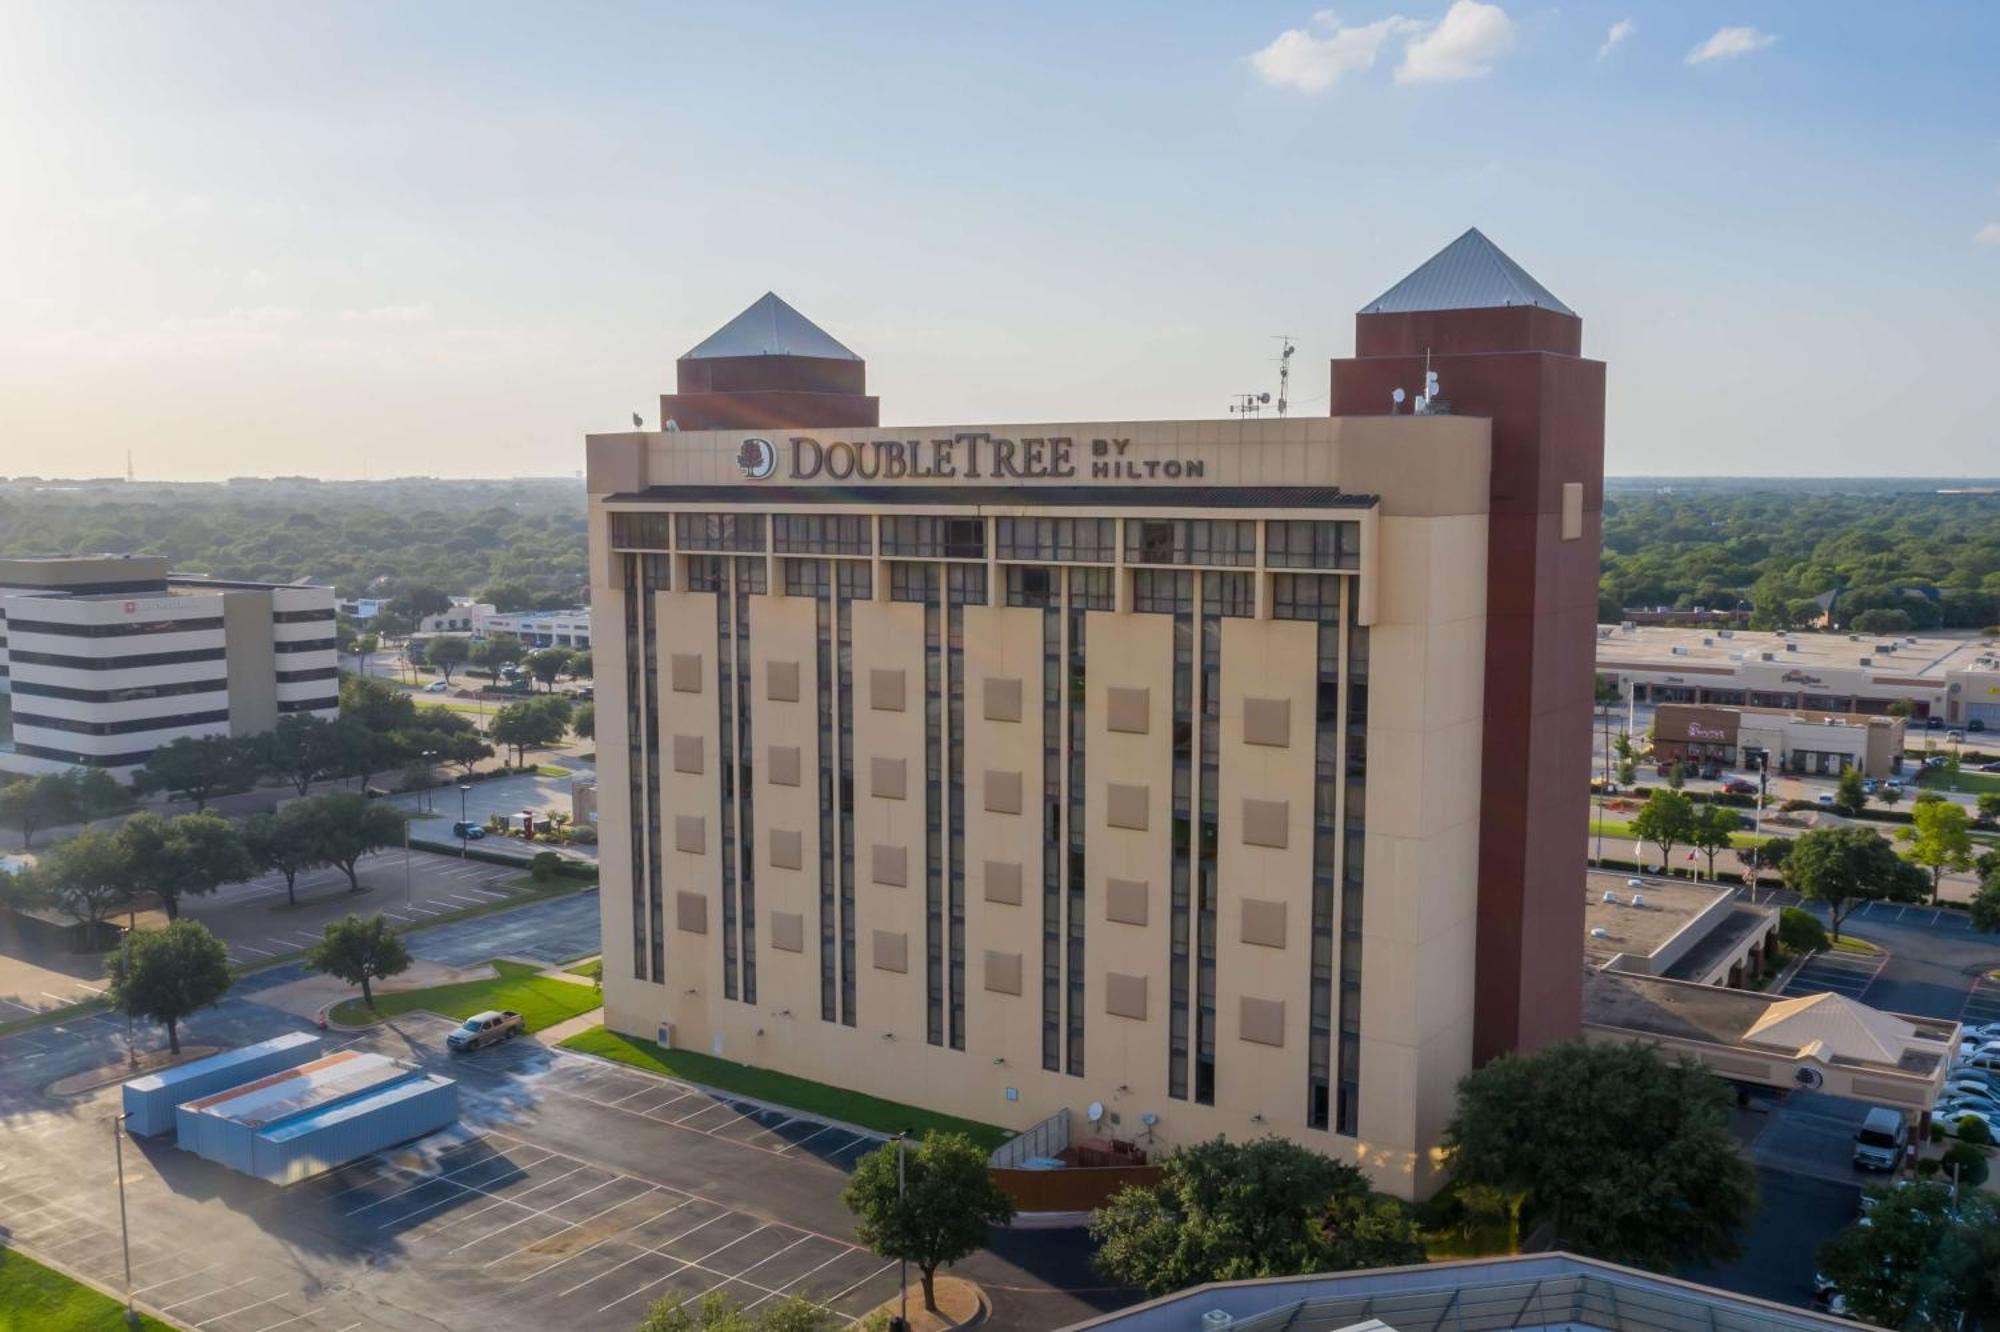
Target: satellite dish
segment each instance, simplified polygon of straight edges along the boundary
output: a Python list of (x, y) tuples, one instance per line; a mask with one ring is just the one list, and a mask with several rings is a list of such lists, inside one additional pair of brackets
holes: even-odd
[(1158, 1121), (1158, 1117), (1155, 1113), (1147, 1112), (1141, 1115), (1142, 1124), (1149, 1128), (1153, 1127)]
[(1089, 1104), (1086, 1112), (1088, 1120), (1094, 1125), (1104, 1117), (1104, 1108), (1101, 1102), (1094, 1101)]
[(1406, 394), (1404, 388), (1398, 387), (1392, 391), (1392, 401), (1399, 405), (1406, 400)]
[(1270, 394), (1267, 392), (1261, 392), (1258, 396), (1258, 401), (1261, 403), (1268, 403), (1270, 400)]

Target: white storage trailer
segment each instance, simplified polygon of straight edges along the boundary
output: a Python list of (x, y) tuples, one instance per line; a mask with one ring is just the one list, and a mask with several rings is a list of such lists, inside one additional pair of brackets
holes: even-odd
[(295, 1032), (207, 1057), (127, 1081), (122, 1088), (126, 1128), (135, 1135), (152, 1136), (175, 1129), (177, 1105), (318, 1059), (323, 1043), (315, 1033)]

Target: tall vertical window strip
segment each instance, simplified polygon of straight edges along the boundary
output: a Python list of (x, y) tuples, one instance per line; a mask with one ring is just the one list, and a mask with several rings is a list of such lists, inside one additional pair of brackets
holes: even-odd
[(757, 1002), (756, 930), (754, 737), (752, 731), (752, 684), (749, 597), (766, 593), (767, 565), (762, 557), (741, 557), (734, 560), (734, 619), (736, 638), (734, 657), (737, 698), (736, 721), (735, 777), (738, 794), (738, 928), (740, 939), (741, 997), (745, 1003)]
[(965, 691), (963, 606), (987, 604), (986, 569), (981, 565), (946, 565), (947, 618), (947, 824), (948, 870), (947, 875), (948, 935), (947, 954), (948, 1042), (952, 1049), (966, 1049), (965, 1012), (965, 959), (966, 885), (964, 846), (965, 824), (965, 784), (964, 711)]
[(782, 562), (787, 595), (813, 597), (816, 614), (815, 687), (817, 722), (817, 794), (819, 798), (819, 929), (822, 1021), (838, 1022), (838, 893), (835, 786), (834, 716), (835, 706), (832, 584), (827, 560), (786, 559)]
[[(689, 558), (690, 588), (712, 590), (715, 595), (717, 659), (718, 767), (720, 786), (720, 822), (721, 900), (724, 996), (731, 1000), (739, 998), (738, 905), (737, 785), (735, 769), (736, 736), (735, 717), (739, 709), (736, 687), (736, 638), (734, 630), (733, 560)], [(702, 576), (692, 572), (702, 566)]]
[(922, 605), (924, 614), (925, 834), (925, 932), (926, 1031), (929, 1044), (942, 1045), (946, 1040), (946, 908), (943, 846), (942, 716), (942, 581), (937, 564), (896, 562), (889, 564), (891, 600)]
[(1136, 612), (1165, 614), (1173, 616), (1173, 684), (1171, 853), (1170, 860), (1168, 1086), (1169, 1097), (1185, 1100), (1189, 1095), (1191, 964), (1191, 803), (1192, 794), (1194, 678), (1193, 573), (1137, 570), (1133, 576), (1133, 607)]
[(1199, 806), (1192, 872), (1195, 924), (1195, 1101), (1213, 1105), (1217, 1070), (1217, 966), (1219, 921), (1219, 729), (1221, 705), (1221, 618), (1246, 618), (1254, 613), (1254, 592), (1250, 574), (1207, 572), (1200, 574), (1199, 675), (1199, 728), (1197, 733), (1199, 774)]
[(1060, 1070), (1062, 1046), (1062, 865), (1061, 740), (1063, 715), (1061, 705), (1062, 656), (1061, 569), (1036, 566), (1007, 566), (1007, 603), (1012, 606), (1042, 609), (1043, 648), (1042, 895), (1042, 1066), (1051, 1072)]
[(624, 605), (629, 831), (630, 846), (631, 922), (633, 948), (632, 973), (634, 980), (656, 979), (649, 970), (647, 911), (648, 864), (646, 830), (645, 776), (648, 758), (644, 752), (645, 712), (641, 674), (642, 602), (638, 556), (624, 556)]
[(836, 692), (838, 744), (837, 806), (839, 830), (839, 944), (840, 1022), (856, 1026), (856, 911), (854, 827), (852, 602), (872, 598), (871, 569), (865, 564), (849, 561), (835, 561)]
[[(654, 594), (670, 587), (670, 556), (661, 555), (636, 556), (637, 592), (635, 609), (639, 627), (640, 652), (627, 652), (628, 689), (632, 683), (631, 672), (633, 657), (637, 656), (640, 678), (628, 697), (638, 700), (642, 724), (630, 727), (636, 737), (634, 773), (644, 773), (637, 792), (644, 815), (644, 852), (649, 978), (657, 983), (664, 982), (664, 902), (659, 773), (660, 738), (658, 692), (658, 630)], [(636, 840), (640, 820), (635, 812), (633, 819)], [(639, 873), (639, 860), (635, 854), (634, 875)]]
[(1363, 942), (1364, 870), (1369, 630), (1358, 624), (1352, 586), (1344, 583), (1345, 598), (1347, 703), (1346, 710), (1346, 785), (1344, 795), (1344, 849), (1340, 911), (1340, 976), (1338, 1133), (1358, 1136), (1359, 1066)]
[(1086, 640), (1087, 611), (1114, 609), (1114, 573), (1111, 569), (1067, 568), (1067, 664), (1066, 675), (1068, 775), (1066, 805), (1065, 925), (1066, 1017), (1065, 1072), (1075, 1077), (1085, 1074), (1086, 986), (1085, 947), (1086, 920), (1086, 703), (1087, 699)]

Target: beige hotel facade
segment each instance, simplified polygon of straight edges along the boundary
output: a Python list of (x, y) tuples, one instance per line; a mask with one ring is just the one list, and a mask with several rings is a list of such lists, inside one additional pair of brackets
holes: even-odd
[[(1581, 868), (1526, 886), (1526, 849), (1494, 846), (1533, 827), (1532, 809), (1493, 828), (1484, 793), (1543, 758), (1513, 737), (1496, 775), (1487, 694), (1496, 624), (1520, 621), (1530, 641), (1568, 630), (1580, 668), (1575, 847), (1581, 845), (1600, 469), (1539, 487), (1515, 576), (1553, 585), (1561, 555), (1588, 546), (1584, 617), (1573, 626), (1529, 589), (1494, 614), (1495, 422), (1486, 416), (1377, 408), (1321, 418), (878, 427), (857, 357), (771, 296), (684, 358), (662, 429), (588, 439), (607, 1025), (613, 1028), (1014, 1129), (1098, 1102), (1105, 1133), (1155, 1148), (1273, 1131), (1358, 1163), (1394, 1193), (1428, 1194), (1456, 1081), (1489, 1054), (1575, 1033), (1582, 975)], [(1419, 269), (1375, 315), (1424, 314)], [(1508, 937), (1509, 965), (1482, 964), (1484, 930)]]

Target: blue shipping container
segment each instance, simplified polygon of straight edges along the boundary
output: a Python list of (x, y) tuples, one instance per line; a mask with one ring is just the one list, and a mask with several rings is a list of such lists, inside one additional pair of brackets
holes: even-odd
[(418, 1076), (415, 1069), (376, 1053), (347, 1050), (182, 1105), (176, 1109), (180, 1147), (246, 1174), (254, 1174), (254, 1144), (259, 1134), (312, 1113), (347, 1103)]
[(179, 1104), (309, 1062), (320, 1056), (321, 1038), (313, 1033), (298, 1032), (217, 1054), (123, 1083), (123, 1103), (128, 1131), (144, 1137), (167, 1132), (175, 1127), (175, 1109)]
[(456, 1121), (458, 1113), (456, 1082), (432, 1075), (418, 1075), (413, 1079), (374, 1091), (355, 1099), (307, 1113), (256, 1135), (251, 1173), (273, 1184), (285, 1185), (314, 1176), (370, 1154), (421, 1137)]

